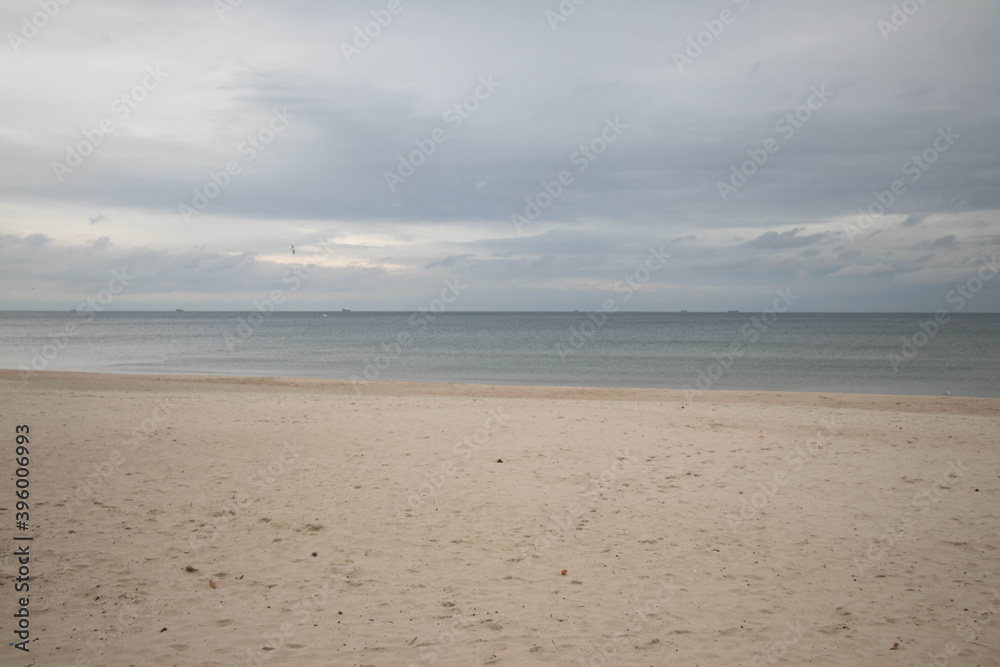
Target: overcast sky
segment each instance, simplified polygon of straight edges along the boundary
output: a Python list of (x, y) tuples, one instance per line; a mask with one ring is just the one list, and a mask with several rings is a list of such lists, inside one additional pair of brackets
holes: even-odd
[[(798, 311), (928, 311), (949, 307), (945, 296), (1000, 250), (1000, 4), (995, 0), (908, 0), (893, 16), (893, 2), (849, 0), (816, 4), (778, 0), (654, 1), (550, 0), (479, 3), (420, 0), (348, 2), (236, 0), (106, 1), (7, 0), (0, 10), (0, 239), (0, 309), (68, 309), (107, 286), (115, 269), (133, 276), (112, 309), (246, 310), (274, 290), (283, 290), (285, 310), (415, 310), (437, 296), (449, 277), (467, 284), (456, 310), (594, 310), (647, 261), (650, 247), (672, 255), (624, 307), (631, 310), (759, 310), (771, 304), (775, 290), (793, 287)], [(968, 311), (1000, 311), (1000, 279), (967, 304)], [(304, 281), (291, 281), (288, 272), (311, 262)]]

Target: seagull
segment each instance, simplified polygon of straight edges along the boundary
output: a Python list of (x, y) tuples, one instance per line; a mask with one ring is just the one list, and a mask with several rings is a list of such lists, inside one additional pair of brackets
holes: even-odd
[(290, 244), (291, 246), (291, 252), (294, 256), (295, 252), (294, 244)]

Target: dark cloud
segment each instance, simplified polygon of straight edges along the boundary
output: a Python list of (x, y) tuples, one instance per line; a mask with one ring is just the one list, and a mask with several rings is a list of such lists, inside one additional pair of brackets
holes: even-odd
[(463, 260), (469, 258), (476, 256), (472, 254), (462, 254), (460, 255), (451, 255), (445, 258), (427, 264), (424, 268), (426, 269), (430, 269), (439, 267), (450, 268), (454, 266)]
[(957, 238), (954, 234), (950, 234), (939, 238), (932, 242), (929, 247), (933, 250), (944, 248), (954, 248)]
[(29, 247), (37, 247), (52, 243), (53, 239), (43, 234), (37, 233), (27, 235), (27, 236), (20, 242)]
[(817, 243), (828, 237), (829, 233), (821, 233), (804, 236), (797, 235), (805, 229), (800, 227), (783, 232), (770, 231), (742, 244), (742, 247), (748, 248), (771, 249), (784, 249), (802, 247)]
[(97, 239), (92, 242), (91, 245), (95, 250), (100, 251), (105, 251), (110, 249), (113, 245), (109, 237), (105, 236)]

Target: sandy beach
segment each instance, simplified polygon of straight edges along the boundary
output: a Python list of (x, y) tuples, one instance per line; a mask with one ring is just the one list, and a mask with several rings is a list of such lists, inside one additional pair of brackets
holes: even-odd
[[(792, 393), (706, 392), (692, 398), (679, 391), (424, 384), (175, 376), (39, 373), (25, 384), (16, 371), (0, 371), (0, 418), (5, 444), (0, 495), (0, 611), (4, 665), (681, 665), (1000, 665), (1000, 399)], [(30, 427), (30, 518), (24, 531), (15, 529), (15, 429)], [(13, 648), (20, 597), (29, 596), (29, 653)], [(18, 549), (30, 543), (30, 592), (16, 592)]]

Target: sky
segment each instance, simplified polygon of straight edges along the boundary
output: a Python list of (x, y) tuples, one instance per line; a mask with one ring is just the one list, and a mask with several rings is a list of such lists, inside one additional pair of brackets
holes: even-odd
[(1000, 312), (1000, 280), (975, 282), (1000, 249), (1000, 4), (997, 0), (792, 2), (783, 0), (652, 1), (552, 0), (469, 3), (422, 0), (351, 2), (234, 0), (146, 1), (8, 0), (0, 12), (0, 310), (66, 310), (113, 285), (109, 310), (250, 310), (263, 299), (280, 297), (281, 310), (418, 310), (457, 282), (463, 286), (452, 310), (598, 310), (611, 297), (623, 311), (761, 311), (790, 288), (801, 312), (925, 312), (952, 308), (946, 296), (957, 287), (979, 287), (966, 312)]

